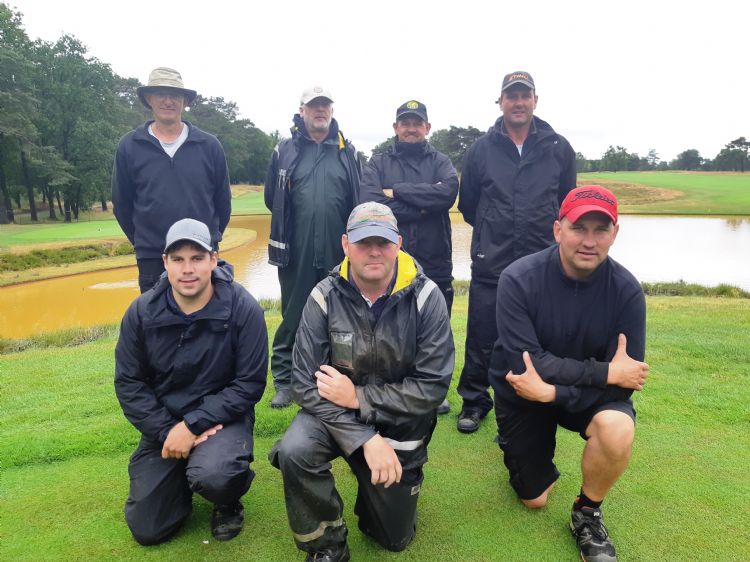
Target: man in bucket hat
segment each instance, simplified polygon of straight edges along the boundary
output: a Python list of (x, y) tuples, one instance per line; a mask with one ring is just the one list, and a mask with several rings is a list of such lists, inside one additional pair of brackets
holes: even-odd
[(602, 519), (601, 503), (629, 464), (635, 430), (635, 412), (630, 395), (643, 389), (650, 367), (644, 362), (646, 315), (645, 301), (641, 287), (633, 275), (607, 255), (619, 231), (616, 196), (601, 186), (582, 186), (571, 191), (563, 201), (553, 229), (556, 245), (513, 262), (499, 278), (496, 315), (498, 334), (490, 365), (490, 381), (495, 393), (495, 407), (499, 439), (512, 488), (527, 508), (543, 508), (559, 473), (554, 463), (557, 425), (579, 433), (586, 441), (581, 463), (582, 485), (572, 509), (571, 528), (584, 561), (611, 562), (616, 559), (615, 550)]
[(225, 154), (217, 138), (182, 119), (182, 112), (196, 99), (196, 91), (184, 87), (181, 75), (175, 70), (160, 66), (151, 72), (147, 85), (137, 88), (138, 99), (152, 112), (153, 119), (123, 136), (117, 148), (112, 179), (112, 198), (115, 215), (123, 231), (134, 246), (139, 273), (139, 286), (142, 293), (155, 285), (164, 269), (161, 254), (165, 234), (170, 225), (182, 218), (189, 217), (205, 223), (210, 229), (212, 246), (216, 250), (229, 220), (231, 211), (231, 194)]
[(553, 243), (551, 228), (561, 201), (576, 184), (575, 153), (566, 139), (554, 131), (550, 125), (534, 115), (538, 99), (533, 78), (525, 70), (508, 73), (503, 79), (498, 103), (502, 114), (488, 132), (477, 140), (467, 152), (462, 171), (458, 207), (466, 221), (473, 226), (471, 249), (472, 263), (464, 364), (457, 389), (464, 402), (457, 423), (458, 432), (472, 433), (480, 427), (481, 421), (492, 408), (493, 401), (488, 391), (488, 371), (490, 355), (496, 336), (495, 314), (497, 281), (504, 268), (517, 259), (541, 250)]
[(182, 219), (170, 227), (162, 244), (165, 273), (154, 288), (135, 300), (124, 315), (115, 354), (115, 390), (125, 416), (142, 435), (129, 463), (130, 491), (125, 507), (125, 519), (135, 540), (144, 545), (160, 544), (176, 533), (191, 513), (193, 492), (214, 504), (210, 527), (215, 540), (230, 540), (242, 530), (245, 514), (240, 498), (249, 490), (254, 474), (250, 467), (253, 457), (254, 406), (262, 396), (267, 378), (267, 332), (263, 312), (257, 302), (242, 286), (234, 282), (232, 266), (217, 259), (208, 225), (193, 219)]
[(294, 115), (290, 138), (279, 143), (272, 155), (265, 183), (264, 200), (272, 214), (268, 247), (269, 263), (277, 267), (280, 287), (282, 321), (275, 334), (272, 346), (271, 371), (276, 392), (270, 403), (273, 408), (282, 408), (291, 405), (290, 388), (293, 346), (303, 307), (312, 288), (328, 274), (343, 258), (340, 239), (346, 228), (346, 220), (353, 207), (358, 203), (360, 168), (355, 148), (344, 136), (333, 116), (333, 93), (323, 86), (310, 86), (302, 92), (298, 114)]
[(436, 408), (446, 396), (454, 365), (453, 340), (445, 301), (436, 284), (425, 276), (413, 258), (400, 250), (402, 241), (394, 214), (384, 205), (370, 201), (357, 206), (350, 215), (341, 243), (347, 258), (311, 291), (304, 309), (294, 349), (294, 365), (291, 390), (295, 401), (302, 407), (282, 439), (275, 444), (269, 456), (273, 465), (281, 470), (289, 521), (297, 547), (307, 553), (307, 561), (338, 562), (349, 560), (342, 501), (336, 489), (329, 462), (343, 455), (358, 480), (358, 494), (355, 508), (360, 530), (390, 551), (404, 550), (416, 533), (417, 503), (423, 478), (422, 467), (427, 460), (427, 446), (436, 423)]

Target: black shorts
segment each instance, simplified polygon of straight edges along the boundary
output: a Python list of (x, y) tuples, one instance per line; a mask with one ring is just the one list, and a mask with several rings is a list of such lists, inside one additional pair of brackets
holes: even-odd
[(595, 415), (600, 411), (609, 410), (620, 411), (628, 415), (635, 421), (636, 414), (631, 400), (609, 402), (596, 405), (582, 412), (571, 413), (551, 404), (533, 403), (518, 404), (496, 399), (495, 406), (499, 437), (499, 444), (504, 453), (504, 462), (509, 472), (511, 485), (521, 499), (528, 500), (537, 498), (559, 477), (559, 473), (553, 461), (556, 443), (556, 430), (559, 425), (569, 430), (577, 432), (586, 440), (586, 429)]

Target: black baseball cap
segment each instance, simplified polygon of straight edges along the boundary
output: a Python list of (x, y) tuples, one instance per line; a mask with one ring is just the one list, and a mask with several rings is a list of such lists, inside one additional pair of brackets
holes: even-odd
[(397, 110), (396, 116), (396, 120), (398, 120), (404, 116), (409, 114), (414, 115), (422, 119), (423, 121), (428, 122), (427, 111), (426, 106), (422, 103), (415, 100), (410, 100), (401, 105)]
[(521, 84), (531, 89), (535, 89), (534, 80), (528, 72), (522, 71), (514, 71), (504, 76), (501, 89), (503, 91), (515, 84)]

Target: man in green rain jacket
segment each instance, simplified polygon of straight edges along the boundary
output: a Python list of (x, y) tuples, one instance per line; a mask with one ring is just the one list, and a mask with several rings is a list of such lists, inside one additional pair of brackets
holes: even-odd
[(349, 214), (358, 201), (360, 170), (354, 147), (344, 137), (333, 118), (332, 97), (330, 91), (320, 86), (312, 86), (302, 93), (299, 114), (295, 115), (291, 138), (283, 141), (274, 149), (265, 184), (265, 204), (272, 213), (269, 247), (269, 262), (277, 267), (281, 291), (282, 321), (275, 335), (272, 352), (271, 367), (276, 393), (271, 403), (272, 407), (283, 408), (291, 403), (290, 386), (292, 366), (292, 350), (303, 307), (311, 290), (344, 258), (340, 242)]

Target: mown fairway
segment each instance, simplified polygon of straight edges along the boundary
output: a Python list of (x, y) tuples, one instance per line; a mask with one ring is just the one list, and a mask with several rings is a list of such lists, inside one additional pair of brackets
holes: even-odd
[[(107, 337), (78, 347), (35, 349), (0, 357), (0, 460), (0, 560), (63, 560), (224, 560), (275, 561), (303, 559), (294, 546), (286, 522), (280, 474), (266, 461), (267, 452), (292, 419), (293, 410), (274, 411), (269, 407), (270, 389), (256, 411), (255, 481), (245, 501), (248, 518), (243, 534), (227, 544), (211, 540), (208, 523), (211, 506), (196, 496), (193, 515), (175, 539), (159, 547), (141, 548), (131, 538), (123, 520), (122, 506), (128, 490), (127, 460), (137, 441), (137, 433), (123, 418), (112, 389), (114, 338)], [(621, 561), (662, 560), (750, 560), (747, 532), (750, 521), (747, 468), (750, 464), (750, 429), (747, 410), (750, 399), (750, 299), (649, 297), (647, 358), (653, 370), (645, 391), (637, 396), (638, 428), (632, 465), (604, 503), (604, 512)], [(454, 305), (453, 325), (458, 359), (450, 395), (453, 411), (440, 419), (432, 443), (420, 505), (417, 539), (404, 553), (386, 553), (361, 535), (352, 512), (355, 494), (354, 479), (340, 460), (333, 467), (344, 500), (353, 560), (434, 561), (577, 560), (577, 553), (567, 527), (570, 505), (579, 485), (579, 461), (583, 443), (577, 436), (560, 429), (556, 461), (562, 473), (547, 507), (534, 513), (522, 508), (510, 490), (500, 451), (493, 443), (494, 427), (489, 417), (478, 433), (466, 436), (455, 432), (458, 399), (454, 391), (463, 358), (467, 297), (458, 296)], [(278, 326), (278, 314), (267, 314), (270, 333)]]
[(670, 172), (602, 172), (578, 174), (578, 185), (600, 184), (612, 189), (619, 198), (621, 212), (632, 214), (655, 214), (750, 215), (750, 173)]

